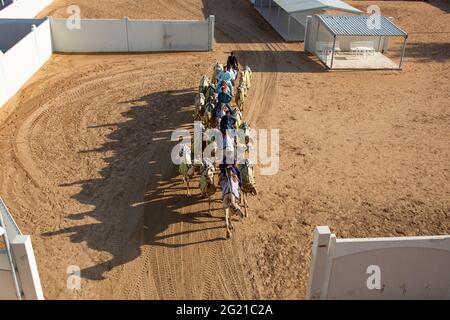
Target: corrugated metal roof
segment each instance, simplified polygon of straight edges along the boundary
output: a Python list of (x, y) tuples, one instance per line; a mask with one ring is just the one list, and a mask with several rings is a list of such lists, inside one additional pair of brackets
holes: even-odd
[(369, 28), (372, 24), (367, 20), (372, 16), (334, 16), (326, 14), (322, 14), (317, 16), (334, 35), (349, 36), (356, 36), (360, 35), (365, 36), (407, 36), (407, 33), (402, 30), (387, 18), (383, 16), (380, 16), (380, 27)]
[(338, 0), (272, 0), (284, 10), (289, 13), (314, 10), (321, 9), (319, 10), (330, 9), (335, 9), (348, 12), (355, 13), (361, 13), (361, 11), (353, 7), (342, 1)]

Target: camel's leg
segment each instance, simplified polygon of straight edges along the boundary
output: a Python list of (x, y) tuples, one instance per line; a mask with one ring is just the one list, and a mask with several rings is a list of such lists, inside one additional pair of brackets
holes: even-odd
[(232, 213), (231, 215), (232, 211), (231, 210), (227, 211), (229, 212), (228, 218), (229, 222), (229, 226), (230, 230), (234, 230), (234, 226), (232, 222)]
[(186, 181), (187, 189), (187, 197), (190, 197), (191, 196), (190, 192), (189, 183), (189, 179), (187, 176), (185, 180)]
[(226, 237), (227, 239), (231, 237), (232, 235), (231, 231), (230, 231), (229, 214), (230, 210), (228, 206), (227, 205), (225, 209), (224, 207), (225, 213), (226, 230)]
[(212, 217), (211, 206), (211, 196), (208, 197), (209, 205), (209, 209), (208, 213), (209, 217)]
[(248, 217), (248, 213), (247, 210), (248, 206), (247, 199), (247, 193), (243, 193), (244, 207), (244, 216), (247, 217)]

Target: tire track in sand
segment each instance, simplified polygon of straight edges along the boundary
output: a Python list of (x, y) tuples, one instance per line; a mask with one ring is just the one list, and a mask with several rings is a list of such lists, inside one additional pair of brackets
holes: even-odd
[[(144, 264), (140, 265), (139, 282), (142, 283), (142, 276), (147, 277), (146, 282), (156, 285), (157, 298), (170, 299), (209, 299), (213, 298), (242, 299), (257, 297), (258, 293), (250, 294), (248, 282), (242, 268), (241, 248), (237, 240), (209, 242), (210, 239), (219, 238), (224, 236), (223, 222), (217, 223), (209, 223), (206, 230), (198, 230), (195, 225), (181, 221), (169, 225), (159, 233), (158, 236), (182, 234), (175, 241), (173, 236), (165, 245), (151, 245), (143, 248)], [(249, 96), (247, 108), (244, 116), (250, 123), (255, 124), (259, 116), (273, 104), (276, 93), (277, 76), (275, 72), (269, 73), (255, 72), (252, 89)], [(281, 50), (276, 45), (266, 44), (261, 38), (260, 43), (250, 46), (252, 52), (244, 52), (249, 48), (248, 44), (234, 44), (234, 50), (240, 50), (245, 53), (242, 58), (257, 70), (262, 69), (265, 64), (277, 65), (275, 57), (266, 52)], [(230, 22), (225, 26), (218, 21), (216, 28), (226, 36), (231, 44), (233, 40), (233, 33), (239, 32), (241, 38), (243, 29), (249, 42), (259, 39), (262, 31), (256, 28), (246, 28), (239, 23)], [(167, 209), (160, 205), (154, 205), (150, 203), (146, 209), (145, 226), (156, 222), (167, 226), (167, 221), (157, 221), (160, 219), (165, 220), (163, 213), (157, 218), (151, 216), (160, 212), (166, 213)], [(184, 216), (195, 215), (198, 211), (207, 210), (207, 206), (203, 204), (191, 204), (179, 210), (179, 214)], [(189, 243), (204, 242), (197, 251), (182, 244)], [(166, 174), (174, 174), (174, 170), (164, 170), (163, 179), (171, 179)], [(158, 154), (169, 154), (170, 149), (158, 150)], [(225, 44), (217, 44), (218, 50), (230, 47)], [(176, 192), (177, 196), (184, 197), (184, 190)], [(156, 187), (152, 182), (148, 187), (149, 191)], [(178, 6), (170, 7), (183, 9), (183, 3)], [(236, 224), (236, 233), (239, 233), (239, 224)], [(134, 296), (133, 292), (128, 291), (130, 298)], [(193, 182), (195, 193), (197, 181)], [(218, 214), (221, 218), (223, 214), (220, 209)], [(168, 193), (163, 192), (161, 197), (165, 197)], [(212, 226), (221, 228), (211, 230)], [(236, 21), (244, 21), (237, 17)], [(133, 290), (138, 290), (136, 284)], [(245, 18), (252, 19), (251, 15)], [(216, 210), (219, 205), (215, 204)]]

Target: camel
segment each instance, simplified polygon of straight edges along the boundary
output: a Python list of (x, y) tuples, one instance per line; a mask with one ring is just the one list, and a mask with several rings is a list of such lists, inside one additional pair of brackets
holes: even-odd
[(241, 70), (240, 77), (240, 81), (239, 86), (243, 85), (244, 83), (245, 87), (245, 94), (247, 97), (248, 91), (251, 87), (252, 76), (252, 72), (250, 68), (251, 67), (246, 66), (242, 72)]
[(191, 197), (189, 186), (189, 179), (192, 178), (195, 172), (195, 169), (192, 163), (191, 154), (191, 148), (187, 145), (185, 143), (179, 153), (179, 155), (181, 159), (179, 167), (179, 172), (182, 176), (183, 182), (185, 182), (187, 187), (187, 197)]
[(248, 65), (246, 65), (244, 69), (245, 78), (247, 87), (247, 89), (249, 89), (251, 88), (252, 76), (252, 71)]
[(212, 73), (211, 81), (212, 83), (216, 83), (218, 79), (218, 77), (223, 70), (223, 65), (217, 62), (214, 66), (213, 69), (213, 75)]
[[(217, 136), (222, 134), (219, 131), (215, 129), (210, 129), (205, 132), (204, 135), (205, 146), (203, 150), (203, 157), (211, 160), (215, 168), (217, 168), (217, 164), (218, 162), (217, 158), (218, 154), (218, 147)], [(215, 124), (215, 120), (213, 117), (210, 122)]]
[(244, 213), (245, 217), (248, 217), (248, 195), (250, 194), (256, 197), (257, 191), (255, 184), (255, 180), (253, 172), (253, 167), (249, 159), (245, 159), (244, 163), (237, 165), (241, 175), (241, 188), (243, 195), (242, 197), (244, 206)]
[(202, 166), (200, 170), (200, 179), (199, 186), (201, 194), (204, 198), (208, 197), (208, 202), (209, 206), (208, 215), (212, 218), (211, 205), (211, 199), (213, 195), (214, 195), (216, 191), (216, 187), (214, 183), (215, 168), (213, 163), (209, 158), (204, 158)]
[(245, 144), (248, 146), (250, 142), (251, 130), (250, 126), (249, 125), (245, 120), (239, 127), (239, 129), (243, 132), (245, 140)]
[(193, 114), (194, 120), (201, 120), (202, 118), (203, 110), (205, 103), (205, 98), (204, 94), (200, 92), (196, 94), (195, 99), (194, 105), (195, 107)]
[(206, 128), (212, 128), (216, 123), (216, 121), (213, 116), (213, 112), (215, 107), (214, 101), (211, 99), (205, 104), (202, 120), (203, 124), (205, 127)]
[(219, 177), (219, 182), (221, 186), (223, 198), (223, 206), (225, 215), (226, 231), (226, 237), (227, 239), (231, 238), (232, 234), (232, 230), (234, 230), (230, 213), (230, 208), (234, 213), (238, 213), (244, 219), (244, 214), (238, 204), (240, 196), (239, 183), (239, 179), (235, 172), (233, 172), (232, 167), (228, 165), (224, 170)]
[(247, 83), (247, 79), (246, 75), (244, 71), (241, 71), (240, 74), (238, 89), (240, 86), (244, 92), (245, 97), (247, 97), (248, 93)]
[(235, 106), (237, 107), (232, 108), (232, 114), (235, 118), (234, 128), (237, 129), (239, 129), (242, 123), (242, 117), (243, 119), (242, 113), (239, 107)]
[(238, 87), (236, 96), (235, 101), (241, 112), (242, 111), (244, 110), (244, 106), (246, 94), (246, 87), (244, 83), (242, 82)]
[(211, 83), (206, 75), (203, 75), (200, 81), (199, 90), (198, 92), (201, 93), (206, 94), (206, 90), (207, 90)]

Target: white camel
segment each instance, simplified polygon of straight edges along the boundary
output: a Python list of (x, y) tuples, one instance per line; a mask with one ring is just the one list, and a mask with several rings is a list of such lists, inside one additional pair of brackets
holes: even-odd
[(249, 89), (251, 88), (252, 76), (252, 71), (251, 69), (247, 64), (244, 69), (245, 77), (246, 77), (247, 87)]
[(239, 83), (237, 88), (242, 87), (243, 92), (244, 90), (245, 98), (248, 94), (248, 90), (247, 86), (248, 80), (245, 71), (241, 71), (240, 74)]
[(257, 195), (257, 192), (255, 180), (253, 172), (253, 167), (249, 159), (245, 159), (243, 163), (239, 164), (238, 167), (241, 177), (241, 189), (243, 194), (242, 198), (243, 198), (244, 209), (245, 217), (248, 217), (248, 194), (255, 196)]
[(194, 120), (201, 120), (206, 99), (204, 94), (200, 92), (195, 95), (194, 108), (195, 106), (193, 114)]
[(245, 120), (239, 127), (243, 135), (245, 143), (248, 146), (250, 142), (250, 140), (252, 133), (251, 129), (249, 125)]
[(203, 124), (206, 128), (212, 128), (216, 123), (216, 122), (213, 116), (213, 113), (215, 105), (213, 101), (211, 100), (205, 104), (202, 120)]
[(222, 64), (220, 64), (217, 62), (213, 67), (213, 73), (211, 78), (211, 82), (214, 83), (216, 83), (220, 74), (223, 70), (224, 68)]
[(200, 172), (200, 176), (199, 187), (202, 195), (205, 199), (207, 196), (209, 206), (208, 215), (212, 217), (211, 206), (211, 200), (216, 191), (216, 187), (214, 183), (214, 179), (215, 169), (213, 162), (209, 159), (205, 158), (202, 165)]
[(237, 95), (236, 93), (235, 101), (240, 110), (243, 111), (244, 109), (245, 99), (247, 90), (245, 84), (242, 82), (239, 86), (237, 90)]
[(211, 83), (206, 75), (203, 75), (200, 81), (199, 88), (199, 93), (204, 93), (202, 94), (206, 95), (206, 92)]
[(189, 181), (193, 176), (195, 172), (195, 169), (192, 163), (191, 154), (191, 149), (187, 144), (183, 144), (183, 145), (180, 151), (179, 150), (179, 155), (181, 159), (179, 166), (179, 172), (181, 175), (183, 180), (186, 184), (187, 190), (187, 196), (189, 197), (191, 196), (189, 186)]
[(239, 107), (237, 105), (236, 107), (232, 107), (232, 114), (235, 118), (234, 128), (237, 129), (239, 129), (242, 123), (242, 117), (243, 119), (242, 113)]
[(240, 198), (239, 179), (236, 173), (229, 166), (224, 169), (224, 172), (220, 174), (219, 178), (219, 182), (221, 186), (222, 191), (224, 214), (225, 212), (226, 234), (226, 239), (230, 238), (232, 235), (232, 231), (234, 228), (230, 214), (230, 210), (238, 214), (243, 218), (244, 214), (241, 209), (238, 203)]

